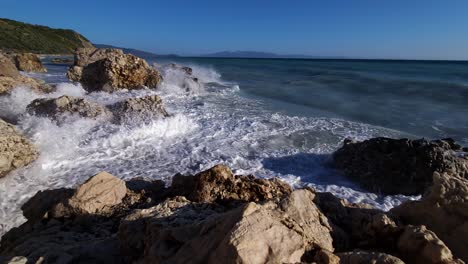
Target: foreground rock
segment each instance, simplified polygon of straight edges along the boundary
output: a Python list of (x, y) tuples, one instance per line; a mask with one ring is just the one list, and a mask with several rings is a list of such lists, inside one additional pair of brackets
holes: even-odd
[(6, 94), (16, 87), (21, 86), (31, 87), (30, 88), (39, 92), (48, 92), (52, 90), (50, 86), (41, 81), (25, 76), (21, 75), (14, 64), (13, 64), (11, 60), (1, 53), (0, 54), (0, 95)]
[(451, 175), (444, 173), (441, 174), (437, 173), (434, 176), (433, 185), (420, 201), (411, 201), (404, 203), (398, 207), (394, 208), (391, 212), (399, 217), (405, 223), (415, 225), (425, 225), (446, 243), (454, 253), (468, 263), (468, 180), (464, 178)]
[(70, 68), (67, 74), (68, 78), (74, 81), (81, 82), (84, 88), (90, 91), (101, 91), (112, 92), (121, 89), (138, 89), (146, 87), (154, 88), (161, 82), (161, 76), (156, 70), (149, 66), (146, 61), (131, 54), (124, 54), (122, 50), (114, 49), (77, 49), (75, 56), (75, 65)]
[(7, 123), (0, 119), (0, 177), (4, 176), (9, 172), (15, 169), (25, 166), (29, 164), (37, 158), (38, 154), (36, 149), (32, 143), (17, 131), (17, 129), (12, 125)]
[(30, 53), (19, 53), (21, 54), (16, 54), (12, 56), (12, 60), (13, 59), (18, 70), (28, 72), (47, 72), (47, 70), (43, 65), (40, 59), (37, 55)]
[(107, 173), (96, 174), (76, 189), (63, 189), (39, 192), (22, 207), (28, 222), (9, 231), (1, 240), (0, 254), (6, 260), (16, 257), (24, 257), (31, 262), (37, 261), (69, 263), (278, 263), (404, 263), (461, 263), (435, 234), (423, 226), (413, 225), (400, 225), (383, 212), (363, 206), (348, 204), (330, 194), (319, 194), (308, 188), (292, 191), (290, 187), (274, 179), (268, 180), (235, 175), (225, 166), (219, 165), (193, 176), (175, 176), (171, 187), (166, 188), (159, 182), (151, 182), (141, 179), (125, 182)]
[(110, 107), (110, 108), (114, 114), (116, 121), (121, 123), (126, 122), (144, 123), (155, 119), (160, 118), (168, 117), (169, 115), (165, 109), (162, 101), (160, 97), (156, 95), (147, 96), (136, 98), (130, 98), (123, 101), (117, 103)]
[(48, 117), (59, 121), (68, 116), (66, 115), (78, 115), (82, 117), (89, 118), (106, 117), (110, 118), (112, 115), (110, 111), (105, 107), (82, 98), (64, 95), (60, 97), (51, 99), (45, 98), (36, 99), (30, 103), (27, 107), (27, 111), (31, 114)]
[(349, 140), (345, 141), (344, 146), (333, 154), (333, 158), (336, 167), (342, 169), (347, 176), (357, 181), (364, 187), (371, 191), (386, 194), (395, 194), (416, 195), (424, 193), (424, 190), (431, 185), (434, 172), (445, 172), (451, 174), (457, 174), (462, 177), (468, 178), (468, 158), (464, 158), (454, 154), (462, 149), (450, 139), (433, 141), (429, 141), (422, 139), (418, 140), (379, 138), (375, 138), (361, 142), (353, 142)]

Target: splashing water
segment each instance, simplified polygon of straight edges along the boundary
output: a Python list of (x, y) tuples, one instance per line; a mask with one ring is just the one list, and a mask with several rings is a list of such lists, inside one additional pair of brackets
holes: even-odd
[[(221, 81), (221, 75), (212, 69), (191, 65), (200, 83), (187, 87), (185, 76), (168, 69), (161, 71), (165, 80), (158, 90), (121, 91), (111, 94), (100, 92), (87, 94), (81, 86), (68, 83), (60, 83), (54, 93), (45, 95), (38, 94), (24, 87), (15, 89), (11, 95), (0, 97), (0, 111), (10, 118), (18, 120), (18, 127), (38, 146), (40, 157), (28, 167), (16, 170), (0, 180), (0, 235), (25, 221), (19, 207), (39, 190), (76, 186), (92, 175), (104, 170), (124, 179), (142, 176), (146, 178), (161, 179), (169, 183), (175, 173), (193, 174), (219, 163), (227, 164), (238, 174), (253, 174), (259, 177), (278, 177), (295, 186), (311, 185), (321, 191), (328, 191), (354, 202), (366, 202), (386, 211), (411, 196), (382, 196), (365, 192), (326, 166), (330, 153), (339, 147), (344, 138), (349, 137), (360, 139), (376, 136), (400, 136), (399, 132), (378, 127), (331, 118), (294, 117), (269, 111), (258, 101), (240, 96), (238, 84)], [(157, 94), (161, 96), (171, 117), (137, 125), (117, 125), (99, 120), (76, 118), (59, 125), (47, 119), (28, 115), (25, 111), (27, 104), (34, 99), (41, 97), (56, 97), (64, 94), (84, 97), (89, 100), (106, 105), (131, 97)]]

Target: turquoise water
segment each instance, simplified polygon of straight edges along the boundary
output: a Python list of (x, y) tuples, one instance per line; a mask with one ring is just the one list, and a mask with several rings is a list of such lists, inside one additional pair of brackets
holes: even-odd
[(335, 117), (393, 129), (419, 137), (435, 138), (452, 137), (464, 144), (468, 144), (468, 62), (408, 61), (334, 60), (261, 59), (252, 59), (179, 58), (170, 60), (182, 63), (194, 63), (213, 68), (221, 74), (223, 80), (238, 83), (242, 95), (264, 101), (267, 108), (290, 115), (317, 117)]

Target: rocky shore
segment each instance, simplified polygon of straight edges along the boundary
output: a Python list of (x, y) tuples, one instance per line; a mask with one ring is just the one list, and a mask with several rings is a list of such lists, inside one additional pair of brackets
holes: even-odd
[[(383, 138), (375, 138), (360, 142), (348, 140), (332, 156), (331, 165), (370, 191), (387, 194), (422, 195), (420, 201), (407, 201), (386, 213), (367, 204), (352, 204), (329, 193), (318, 192), (310, 188), (295, 189), (278, 179), (263, 179), (250, 175), (234, 175), (228, 166), (218, 165), (194, 175), (175, 174), (169, 187), (163, 181), (138, 178), (125, 181), (106, 172), (95, 175), (77, 187), (39, 191), (21, 207), (27, 222), (5, 234), (0, 241), (0, 262), (11, 263), (461, 263), (468, 261), (468, 150), (447, 139), (433, 141)], [(115, 49), (77, 49), (74, 63), (66, 74), (71, 81), (78, 82), (89, 92), (102, 91), (110, 93), (125, 89), (157, 89), (162, 80), (161, 74), (142, 59)], [(47, 118), (59, 124), (67, 119), (76, 117), (110, 121), (116, 124), (137, 123), (169, 116), (160, 97), (155, 95), (126, 99), (110, 105), (101, 105), (79, 97), (64, 95), (56, 98), (47, 97), (34, 100), (27, 107), (27, 113)], [(8, 172), (31, 163), (40, 155), (34, 145), (11, 124), (0, 120), (0, 176), (8, 177)], [(18, 86), (24, 85), (45, 93), (54, 88), (19, 73), (28, 69), (40, 70), (35, 59), (28, 59), (29, 68), (0, 53), (0, 95), (9, 93)], [(199, 82), (191, 68), (172, 64), (171, 69), (179, 71), (191, 82)]]

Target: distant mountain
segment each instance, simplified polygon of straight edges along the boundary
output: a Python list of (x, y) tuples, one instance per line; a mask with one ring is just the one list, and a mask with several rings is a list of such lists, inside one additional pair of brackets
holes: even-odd
[[(313, 56), (307, 55), (283, 55), (272, 53), (267, 52), (249, 51), (222, 51), (222, 52), (200, 55), (203, 57), (208, 57), (229, 58), (318, 58), (332, 58), (330, 57)], [(339, 58), (337, 57), (332, 57), (335, 58)]]
[(83, 36), (75, 31), (68, 29), (56, 29), (45, 26), (30, 24), (4, 18), (0, 18), (0, 48), (6, 51), (19, 52), (29, 52), (41, 54), (72, 54), (77, 47), (93, 47), (93, 45)]
[(174, 54), (165, 54), (167, 55), (157, 54), (153, 53), (136, 49), (126, 48), (118, 47), (110, 45), (102, 44), (94, 44), (95, 47), (100, 48), (112, 48), (121, 49), (125, 52), (123, 53), (129, 53), (134, 55), (138, 57), (147, 58), (151, 58), (170, 57), (178, 57), (178, 55)]

